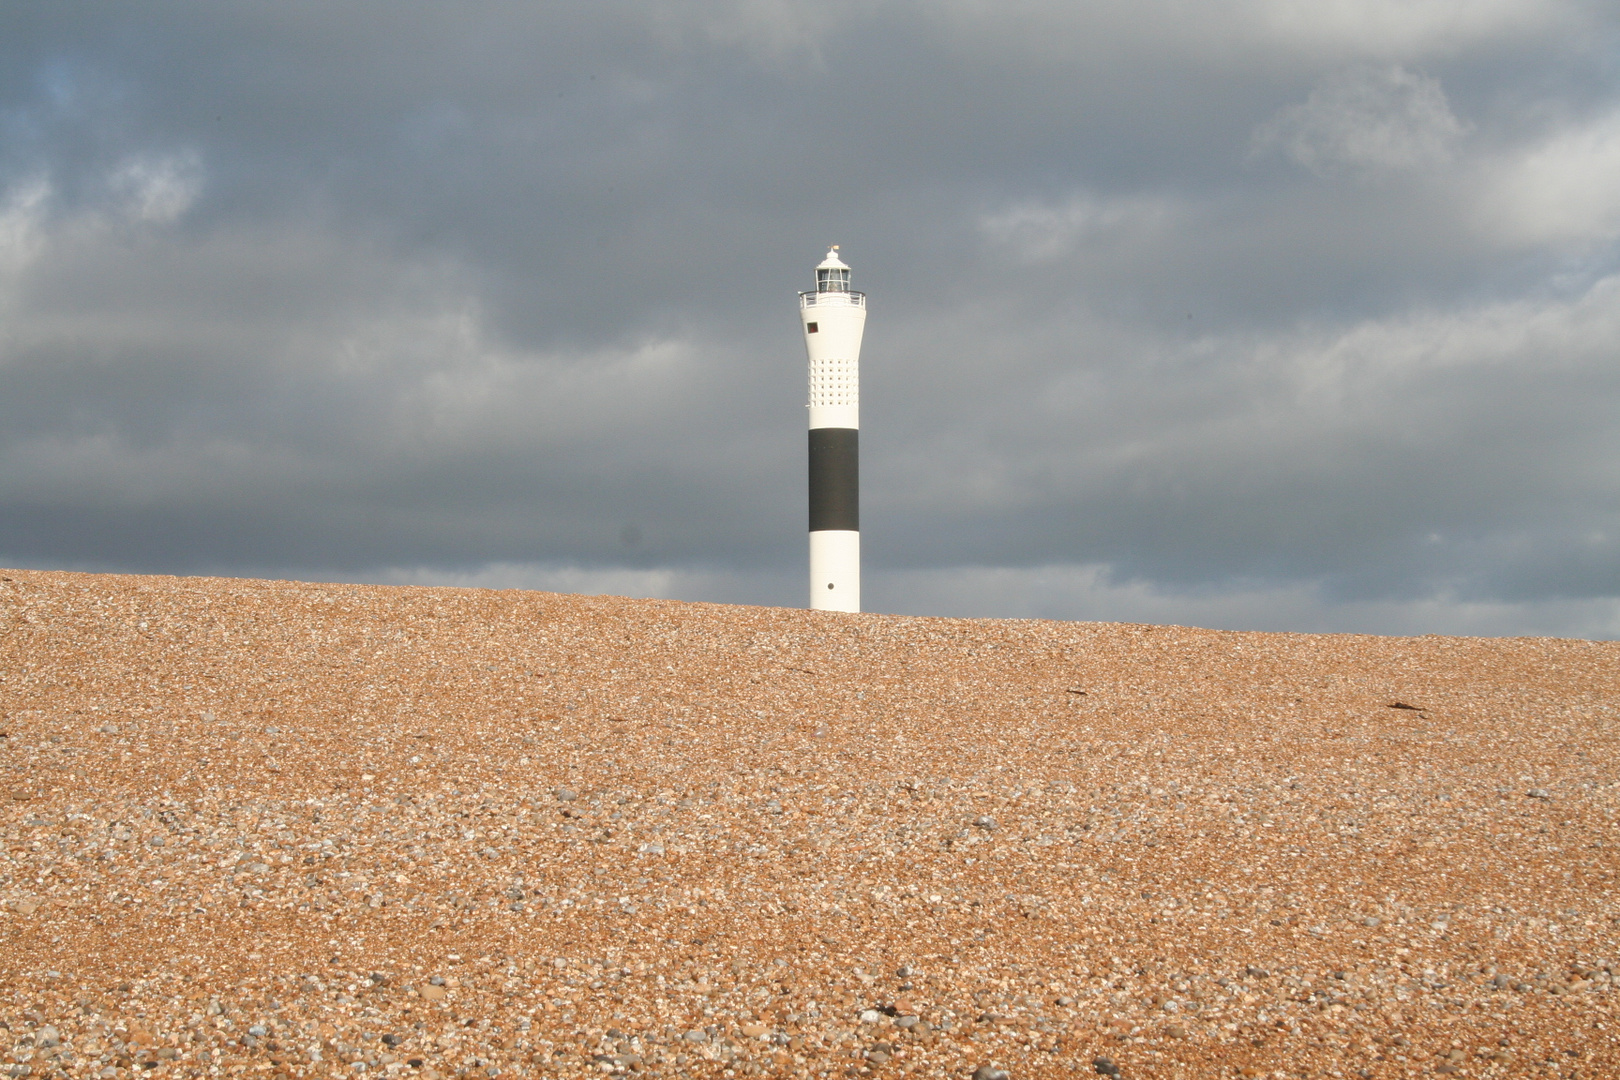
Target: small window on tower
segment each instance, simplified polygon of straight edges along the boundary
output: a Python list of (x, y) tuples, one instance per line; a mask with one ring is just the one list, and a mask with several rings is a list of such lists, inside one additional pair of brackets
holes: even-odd
[(812, 321), (812, 322), (807, 323), (807, 333), (817, 333), (819, 329), (817, 322)]

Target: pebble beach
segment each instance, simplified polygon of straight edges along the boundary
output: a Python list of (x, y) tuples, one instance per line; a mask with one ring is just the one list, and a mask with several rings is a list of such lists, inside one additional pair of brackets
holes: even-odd
[(1620, 642), (1248, 633), (1143, 625), (901, 617), (506, 591), (5, 571), (0, 587), (0, 1076), (147, 1077), (1010, 1077), (1613, 1077), (1619, 1075)]

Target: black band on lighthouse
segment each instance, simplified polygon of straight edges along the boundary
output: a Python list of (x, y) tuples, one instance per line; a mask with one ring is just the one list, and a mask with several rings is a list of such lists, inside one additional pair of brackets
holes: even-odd
[(809, 532), (830, 530), (859, 531), (858, 494), (858, 430), (853, 428), (811, 428), (809, 434)]

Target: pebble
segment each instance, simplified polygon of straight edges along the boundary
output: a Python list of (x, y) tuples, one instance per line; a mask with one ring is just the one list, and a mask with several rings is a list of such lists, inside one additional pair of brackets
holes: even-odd
[[(695, 1076), (845, 1075), (851, 1067), (924, 1078), (962, 1077), (988, 1059), (1022, 1076), (1072, 1075), (1104, 1055), (1134, 1075), (1387, 1073), (1398, 1055), (1433, 1068), (1432, 1047), (1489, 1047), (1516, 1062), (1571, 1061), (1589, 1076), (1620, 1075), (1599, 1023), (1616, 1014), (1606, 852), (1617, 804), (1604, 701), (1620, 700), (1620, 646), (1598, 642), (1248, 634), (1126, 625), (917, 619), (528, 593), (20, 573), (0, 586), (1, 787), (0, 967), (9, 973), (0, 1019), (35, 1036), (33, 1073), (52, 1049), (81, 1076), (120, 1066), (108, 1034), (126, 1031), (130, 1074), (165, 1059), (161, 1074), (321, 1075), (580, 1076), (585, 1070)], [(1560, 803), (1555, 821), (1496, 777), (1525, 760)], [(119, 629), (145, 619), (163, 631), (137, 641)], [(1402, 724), (1388, 700), (1423, 700)]]
[(994, 1067), (988, 1064), (984, 1064), (975, 1069), (972, 1075), (972, 1080), (1010, 1080), (1010, 1075), (1006, 1070)]

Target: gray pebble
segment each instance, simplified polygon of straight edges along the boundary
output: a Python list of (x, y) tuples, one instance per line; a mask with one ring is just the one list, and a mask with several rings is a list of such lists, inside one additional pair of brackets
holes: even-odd
[(1526, 793), (1528, 797), (1545, 800), (1549, 800), (1553, 797), (1546, 789), (1540, 788), (1532, 788)]
[(688, 1041), (694, 1043), (707, 1043), (709, 1036), (703, 1029), (694, 1029), (686, 1032), (683, 1038)]
[(1104, 1076), (1117, 1077), (1121, 1075), (1120, 1069), (1111, 1059), (1104, 1056), (1095, 1058), (1093, 1062), (1093, 1066), (1096, 1073)]
[(1270, 973), (1266, 969), (1251, 965), (1246, 967), (1245, 974), (1251, 977), (1263, 979), (1269, 978)]
[(980, 815), (974, 819), (972, 824), (977, 827), (991, 832), (997, 828), (997, 824), (994, 818), (987, 815)]
[(972, 1074), (972, 1080), (1009, 1080), (1009, 1075), (1007, 1071), (986, 1064), (978, 1067)]
[(575, 801), (578, 797), (574, 791), (566, 788), (559, 788), (553, 793), (556, 800), (560, 802), (568, 802)]

